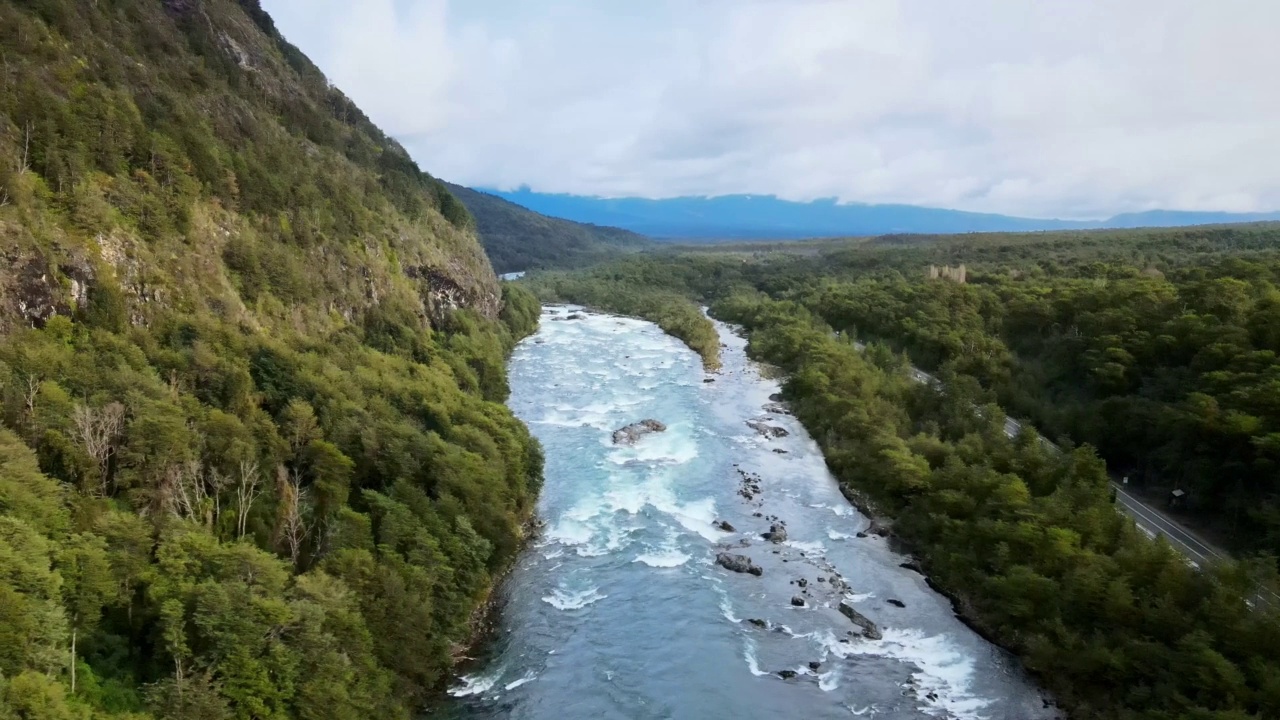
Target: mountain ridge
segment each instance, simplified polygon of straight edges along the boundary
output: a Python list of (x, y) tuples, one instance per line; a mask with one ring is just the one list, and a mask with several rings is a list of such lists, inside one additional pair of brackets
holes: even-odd
[(446, 188), (466, 206), (475, 221), (477, 233), (495, 270), (502, 273), (536, 269), (577, 267), (613, 258), (620, 254), (650, 246), (654, 241), (649, 238), (625, 229), (546, 216), (490, 193), (446, 182)]
[(1280, 220), (1280, 213), (1235, 213), (1156, 210), (1121, 214), (1102, 220), (1069, 220), (1050, 218), (1032, 218), (901, 204), (840, 203), (830, 198), (805, 202), (789, 201), (762, 195), (687, 196), (659, 199), (632, 197), (613, 198), (535, 192), (523, 187), (514, 191), (482, 190), (542, 214), (584, 222), (613, 225), (656, 238), (685, 240), (708, 239), (795, 239), (821, 237), (866, 236), (898, 233), (948, 233), (1156, 227)]

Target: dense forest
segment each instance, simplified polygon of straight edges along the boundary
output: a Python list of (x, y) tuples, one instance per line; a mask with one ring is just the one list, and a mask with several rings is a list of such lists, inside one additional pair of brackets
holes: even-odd
[(279, 34), (254, 0), (0, 0), (0, 717), (4, 719), (137, 718), (408, 718), (442, 682), (472, 636), (477, 612), (521, 543), (541, 478), (541, 450), (506, 406), (505, 355), (538, 322), (538, 301), (523, 289), (499, 284), (476, 239), (472, 217), (441, 183), (423, 172)]
[(475, 219), (477, 232), (486, 252), (496, 271), (502, 273), (554, 268), (574, 268), (607, 261), (626, 253), (652, 246), (653, 241), (639, 234), (619, 228), (582, 223), (543, 215), (491, 194), (452, 184), (446, 183), (447, 187), (466, 207)]
[[(688, 311), (709, 302), (713, 316), (745, 326), (753, 355), (788, 372), (784, 395), (818, 442), (846, 492), (871, 511), (896, 519), (894, 532), (919, 554), (933, 582), (952, 595), (969, 622), (1017, 653), (1076, 717), (1262, 718), (1280, 715), (1280, 609), (1257, 599), (1258, 584), (1275, 586), (1279, 490), (1271, 453), (1280, 414), (1268, 399), (1275, 367), (1280, 226), (1255, 225), (1176, 229), (940, 237), (901, 236), (811, 245), (790, 253), (785, 245), (646, 254), (567, 276), (533, 278), (535, 289), (549, 284), (576, 298), (682, 297)], [(1189, 489), (1192, 517), (1214, 524), (1250, 560), (1194, 569), (1165, 543), (1142, 536), (1112, 504), (1108, 467), (1149, 485)], [(1060, 443), (1058, 452), (1025, 435), (1006, 438), (1003, 407), (1032, 420)], [(911, 362), (929, 368), (942, 380), (937, 387), (912, 381), (907, 370)]]

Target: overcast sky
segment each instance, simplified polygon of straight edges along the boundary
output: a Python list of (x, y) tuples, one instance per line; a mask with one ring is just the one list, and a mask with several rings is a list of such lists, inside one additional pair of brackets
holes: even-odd
[(1271, 0), (569, 0), (262, 0), (280, 28), (383, 128), (402, 141), (427, 172), (462, 184), (507, 189), (526, 184), (539, 191), (611, 196), (770, 194), (797, 201), (829, 196), (857, 202), (898, 202), (1032, 216), (1095, 217), (1154, 208), (1247, 211), (1280, 210), (1280, 1)]

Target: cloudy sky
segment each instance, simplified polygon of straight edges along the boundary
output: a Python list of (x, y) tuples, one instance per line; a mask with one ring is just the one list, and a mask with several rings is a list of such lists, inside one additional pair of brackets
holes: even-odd
[(1280, 2), (1268, 0), (577, 0), (262, 0), (281, 30), (431, 173), (467, 185), (610, 196), (772, 194), (797, 201), (829, 196), (857, 202), (897, 202), (1024, 215), (1084, 218), (1157, 208), (1246, 211), (1280, 210), (1280, 41)]

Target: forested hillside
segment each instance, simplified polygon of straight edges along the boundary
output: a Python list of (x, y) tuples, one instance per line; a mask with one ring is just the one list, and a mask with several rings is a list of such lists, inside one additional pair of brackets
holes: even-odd
[[(1275, 588), (1280, 540), (1280, 489), (1273, 446), (1280, 432), (1280, 407), (1270, 401), (1278, 365), (1280, 226), (1250, 226), (937, 238), (904, 236), (805, 248), (803, 255), (748, 247), (736, 252), (646, 254), (566, 277), (533, 279), (584, 298), (683, 297), (686, 307), (709, 301), (714, 316), (746, 326), (753, 355), (788, 371), (784, 394), (818, 442), (845, 490), (865, 506), (896, 520), (894, 532), (919, 554), (932, 580), (952, 595), (970, 622), (1018, 654), (1077, 718), (1268, 718), (1280, 714), (1280, 608), (1257, 599), (1259, 585)], [(1195, 569), (1165, 543), (1142, 536), (1111, 503), (1108, 470), (1130, 473), (1135, 484), (1189, 490), (1191, 516), (1215, 525), (1249, 560)], [(1006, 438), (1002, 407), (1031, 419), (1066, 449), (1052, 452), (1028, 436)], [(907, 373), (908, 361), (932, 369), (943, 382), (940, 388), (914, 382)]]
[(476, 610), (519, 546), (541, 478), (541, 449), (505, 407), (505, 354), (537, 325), (537, 301), (519, 288), (500, 286), (476, 239), (473, 219), (443, 184), (424, 173), (277, 31), (255, 0), (0, 0), (0, 496), (0, 718), (405, 718), (439, 685), (471, 635)]
[(582, 223), (545, 216), (491, 194), (452, 184), (446, 184), (449, 190), (460, 199), (474, 217), (480, 239), (496, 271), (502, 273), (539, 269), (578, 267), (607, 260), (653, 244), (647, 237), (620, 228)]

